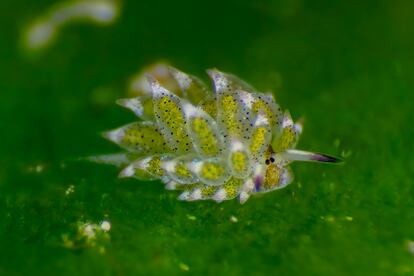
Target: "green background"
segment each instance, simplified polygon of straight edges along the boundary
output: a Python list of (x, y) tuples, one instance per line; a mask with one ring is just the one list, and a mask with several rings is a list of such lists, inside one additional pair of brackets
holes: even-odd
[[(101, 27), (90, 24), (74, 24), (64, 28), (53, 45), (41, 53), (29, 55), (19, 47), (19, 38), (24, 27), (48, 9), (55, 1), (1, 0), (0, 8), (0, 275), (132, 275), (177, 275), (181, 274), (244, 275), (414, 275), (414, 257), (407, 247), (408, 240), (414, 240), (413, 87), (414, 59), (414, 1), (331, 1), (313, 0), (249, 1), (245, 0), (221, 1), (148, 1), (124, 0), (121, 17), (113, 26)], [(290, 110), (294, 118), (304, 117), (305, 125), (299, 148), (347, 156), (345, 166), (294, 163), (295, 182), (283, 190), (252, 198), (244, 206), (235, 201), (218, 204), (212, 202), (179, 203), (176, 192), (165, 191), (160, 183), (117, 179), (117, 168), (69, 161), (77, 157), (113, 152), (118, 148), (99, 137), (100, 132), (133, 121), (135, 116), (115, 105), (114, 100), (124, 96), (129, 77), (143, 67), (160, 60), (165, 60), (186, 72), (201, 76), (207, 81), (204, 70), (213, 67), (239, 75), (259, 89), (273, 91), (282, 107)], [(106, 248), (104, 255), (94, 246), (69, 249), (63, 246), (62, 235), (75, 236), (77, 223), (84, 221), (98, 223), (105, 218), (111, 222), (110, 240), (97, 240)], [(38, 174), (30, 169), (40, 164), (45, 168)], [(71, 184), (75, 189), (71, 195), (64, 194)], [(238, 222), (229, 221), (231, 216), (237, 217)]]

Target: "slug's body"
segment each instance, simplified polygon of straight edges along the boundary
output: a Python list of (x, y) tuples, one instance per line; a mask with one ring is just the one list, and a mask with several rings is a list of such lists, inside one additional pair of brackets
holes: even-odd
[(264, 193), (285, 187), (294, 179), (288, 164), (296, 160), (305, 161), (338, 162), (336, 158), (320, 154), (294, 150), (302, 129), (300, 123), (293, 123), (289, 112), (282, 112), (272, 95), (257, 92), (247, 84), (236, 77), (216, 70), (209, 70), (208, 73), (213, 82), (213, 92), (209, 92), (200, 80), (170, 67), (168, 72), (176, 83), (169, 88), (165, 87), (152, 76), (147, 75), (147, 81), (137, 98), (118, 100), (119, 104), (132, 110), (141, 120), (104, 134), (104, 136), (126, 150), (126, 154), (109, 156), (99, 160), (126, 165), (119, 176), (150, 180), (160, 180), (165, 183), (167, 189), (182, 190), (179, 199), (188, 201), (210, 199), (220, 202), (226, 200), (238, 198), (242, 204), (253, 194)]

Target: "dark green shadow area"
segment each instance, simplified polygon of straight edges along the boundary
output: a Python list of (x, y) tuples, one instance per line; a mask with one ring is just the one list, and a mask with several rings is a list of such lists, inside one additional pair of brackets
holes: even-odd
[[(121, 17), (114, 25), (103, 27), (87, 24), (74, 24), (63, 29), (54, 44), (44, 52), (31, 56), (20, 51), (18, 40), (25, 25), (53, 5), (54, 1), (2, 0), (0, 6), (0, 275), (176, 275), (180, 274), (209, 275), (414, 275), (414, 253), (408, 249), (409, 241), (414, 241), (414, 164), (413, 160), (414, 60), (414, 3), (410, 1), (307, 1), (303, 0), (257, 1), (144, 1), (124, 0)], [(339, 166), (303, 163), (294, 164), (295, 181), (285, 189), (252, 198), (244, 206), (235, 201), (218, 204), (211, 202), (182, 203), (176, 200), (177, 193), (164, 190), (160, 183), (118, 179), (115, 167), (69, 161), (77, 157), (114, 152), (118, 149), (100, 137), (98, 133), (135, 120), (132, 115), (114, 104), (114, 100), (124, 96), (129, 77), (145, 66), (159, 60), (166, 60), (178, 68), (207, 79), (204, 70), (213, 67), (236, 74), (260, 89), (273, 91), (282, 107), (290, 110), (294, 118), (304, 117), (305, 125), (299, 148), (346, 156), (346, 164)], [(80, 221), (98, 223), (105, 219), (111, 222), (110, 238), (90, 247), (65, 248), (62, 236), (73, 236)]]

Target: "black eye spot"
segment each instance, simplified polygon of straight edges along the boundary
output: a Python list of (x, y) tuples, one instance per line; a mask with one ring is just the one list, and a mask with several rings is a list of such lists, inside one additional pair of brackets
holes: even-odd
[(273, 164), (275, 161), (276, 160), (272, 157), (271, 156), (270, 160)]
[(266, 165), (269, 165), (270, 163), (269, 159), (266, 159), (265, 162)]

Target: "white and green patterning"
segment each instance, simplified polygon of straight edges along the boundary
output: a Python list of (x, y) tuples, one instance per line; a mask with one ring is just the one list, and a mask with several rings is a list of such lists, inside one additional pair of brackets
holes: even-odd
[(150, 180), (160, 180), (165, 184), (167, 189), (182, 191), (178, 199), (189, 201), (211, 199), (218, 202), (236, 198), (243, 204), (252, 194), (268, 192), (285, 187), (294, 180), (289, 165), (293, 161), (339, 162), (337, 158), (323, 154), (294, 150), (302, 130), (301, 124), (293, 122), (289, 112), (283, 112), (271, 94), (257, 92), (249, 85), (235, 76), (215, 70), (207, 70), (213, 84), (213, 93), (197, 78), (173, 68), (167, 70), (175, 84), (171, 88), (153, 75), (146, 75), (147, 84), (138, 97), (118, 100), (118, 104), (131, 110), (141, 119), (123, 127), (104, 133), (104, 137), (114, 142), (124, 149), (126, 153), (95, 158), (93, 160), (125, 166), (119, 176)]

